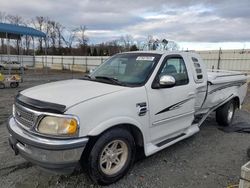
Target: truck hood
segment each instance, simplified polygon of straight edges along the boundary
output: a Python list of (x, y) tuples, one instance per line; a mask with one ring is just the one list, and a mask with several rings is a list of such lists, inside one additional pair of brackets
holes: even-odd
[(73, 79), (75, 80), (70, 80), (54, 82), (33, 87), (29, 89), (27, 89), (21, 92), (21, 94), (29, 98), (37, 100), (46, 102), (59, 104), (64, 105), (68, 108), (79, 103), (105, 95), (120, 91), (126, 89), (125, 87), (108, 84), (97, 82), (85, 80), (81, 80)]

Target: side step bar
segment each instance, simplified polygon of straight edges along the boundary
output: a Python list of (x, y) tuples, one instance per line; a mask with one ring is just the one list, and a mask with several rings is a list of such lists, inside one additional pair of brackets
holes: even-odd
[(186, 135), (186, 134), (183, 133), (181, 134), (171, 138), (169, 138), (160, 142), (161, 143), (156, 144), (157, 147), (160, 147), (168, 143), (172, 142), (172, 141), (177, 139)]

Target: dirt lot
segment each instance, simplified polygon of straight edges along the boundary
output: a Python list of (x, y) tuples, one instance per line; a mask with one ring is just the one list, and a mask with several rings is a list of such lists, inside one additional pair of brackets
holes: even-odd
[[(141, 160), (136, 163), (134, 167), (126, 177), (110, 187), (163, 187), (176, 188), (180, 187), (191, 188), (219, 188), (228, 186), (238, 184), (241, 166), (248, 161), (246, 154), (246, 150), (250, 145), (250, 135), (241, 133), (225, 133), (219, 130), (212, 114), (205, 123), (201, 127), (201, 132), (190, 138), (176, 144), (150, 157)], [(73, 78), (71, 73), (57, 73), (47, 75), (41, 74), (29, 74), (24, 77), (24, 81), (18, 89), (9, 89), (0, 90), (0, 187), (23, 187), (27, 188), (58, 187), (95, 187), (85, 172), (77, 172), (68, 176), (51, 175), (40, 170), (35, 166), (27, 162), (19, 156), (14, 156), (13, 152), (10, 148), (7, 141), (8, 135), (6, 128), (6, 122), (10, 114), (14, 97), (18, 91), (43, 83), (57, 80)], [(250, 122), (250, 92), (249, 90), (247, 99), (242, 110), (236, 113), (235, 123), (240, 122)], [(80, 77), (82, 74), (74, 74), (73, 77)]]

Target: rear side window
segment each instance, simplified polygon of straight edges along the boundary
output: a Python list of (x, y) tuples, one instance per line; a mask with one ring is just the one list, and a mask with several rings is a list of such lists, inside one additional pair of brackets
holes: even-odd
[(162, 70), (160, 72), (160, 76), (165, 75), (170, 75), (174, 77), (176, 82), (176, 86), (180, 85), (184, 85), (188, 84), (189, 81), (186, 67), (184, 61), (181, 57), (172, 57), (174, 58), (170, 58), (165, 61)]
[(195, 81), (198, 82), (203, 82), (203, 74), (202, 69), (199, 62), (198, 63), (198, 59), (194, 57), (192, 57), (193, 64), (195, 69), (196, 76), (195, 77)]

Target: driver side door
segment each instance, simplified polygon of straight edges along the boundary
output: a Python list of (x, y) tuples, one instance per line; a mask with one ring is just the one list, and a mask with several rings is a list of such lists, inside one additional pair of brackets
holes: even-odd
[(174, 77), (176, 83), (173, 87), (167, 88), (147, 88), (148, 97), (150, 109), (150, 129), (151, 141), (157, 144), (169, 138), (175, 137), (179, 135), (187, 128), (192, 124), (193, 119), (194, 115), (195, 93), (195, 87), (194, 82), (191, 81), (191, 75), (188, 75), (188, 73), (184, 59), (178, 55), (176, 56), (167, 56), (164, 60), (156, 76), (155, 81), (159, 80), (162, 75), (169, 75)]

